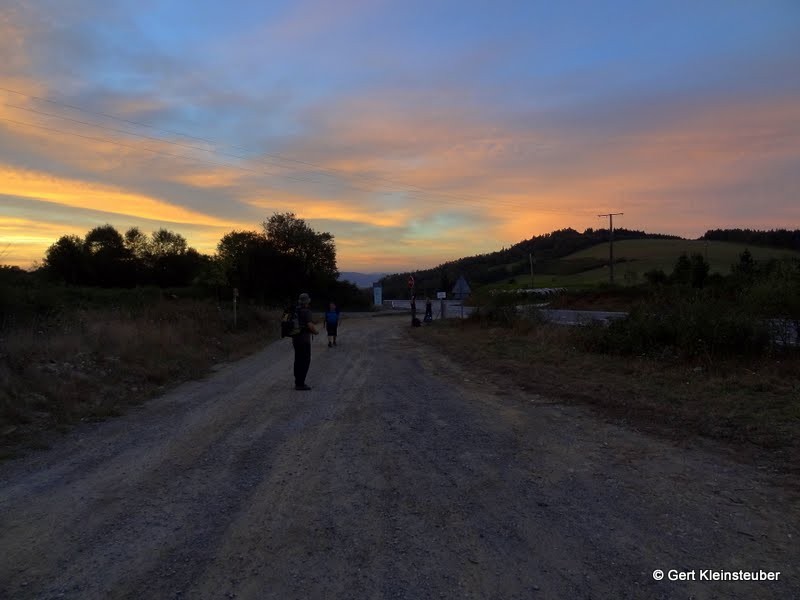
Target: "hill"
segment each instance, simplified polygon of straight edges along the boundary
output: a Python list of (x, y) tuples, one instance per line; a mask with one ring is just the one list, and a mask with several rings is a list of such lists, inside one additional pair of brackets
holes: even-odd
[[(602, 264), (595, 260), (584, 264), (555, 264), (562, 258), (580, 250), (586, 249), (609, 240), (609, 231), (605, 229), (587, 229), (582, 233), (570, 228), (530, 238), (496, 252), (468, 257), (445, 263), (434, 268), (414, 272), (418, 295), (431, 295), (440, 290), (450, 290), (459, 276), (463, 275), (474, 289), (485, 285), (506, 283), (521, 277), (530, 276), (530, 256), (534, 257), (538, 270), (559, 272), (563, 267), (576, 268), (580, 271), (598, 267)], [(382, 278), (385, 297), (403, 297), (408, 294), (407, 285), (408, 272)], [(622, 228), (614, 230), (615, 240), (639, 239), (681, 239), (676, 236), (650, 233)]]
[(378, 282), (381, 278), (386, 276), (386, 273), (371, 273), (349, 272), (341, 272), (339, 275), (339, 280), (352, 283), (360, 288), (371, 288), (373, 283)]
[[(531, 287), (530, 264), (529, 256), (534, 259), (533, 287), (574, 287), (589, 286), (609, 281), (608, 262), (609, 247), (607, 230), (586, 230), (582, 234), (570, 228), (530, 239), (493, 253), (465, 258), (443, 264), (435, 268), (414, 273), (417, 284), (417, 295), (430, 295), (440, 290), (451, 290), (457, 278), (463, 274), (474, 290), (481, 287), (498, 288)], [(669, 274), (682, 253), (703, 255), (709, 263), (711, 273), (727, 274), (742, 252), (747, 248), (758, 262), (773, 258), (792, 257), (800, 258), (800, 252), (786, 248), (758, 246), (751, 243), (720, 241), (706, 239), (688, 240), (673, 236), (620, 229), (615, 231), (614, 253), (615, 263), (615, 282), (619, 284), (633, 284), (642, 282), (647, 271), (659, 268)], [(385, 297), (405, 297), (408, 293), (406, 282), (408, 273), (389, 276), (383, 279)]]
[[(757, 262), (788, 257), (800, 258), (800, 252), (784, 249), (760, 247), (746, 244), (716, 241), (672, 239), (644, 239), (640, 240), (625, 240), (614, 243), (615, 281), (621, 284), (641, 283), (645, 272), (655, 269), (660, 269), (667, 273), (671, 272), (678, 257), (683, 253), (690, 255), (695, 253), (703, 255), (710, 266), (710, 273), (729, 274), (732, 265), (738, 262), (740, 254), (747, 248)], [(534, 273), (534, 282), (537, 287), (568, 287), (597, 284), (607, 282), (609, 277), (607, 265), (609, 250), (609, 243), (601, 243), (562, 258), (546, 272)], [(518, 285), (530, 286), (529, 279), (519, 281)]]

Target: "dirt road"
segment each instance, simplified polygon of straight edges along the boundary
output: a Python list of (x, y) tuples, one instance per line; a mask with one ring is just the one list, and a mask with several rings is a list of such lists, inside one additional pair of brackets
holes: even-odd
[[(313, 392), (292, 390), (290, 344), (283, 340), (198, 382), (188, 383), (118, 419), (80, 428), (57, 441), (51, 449), (0, 465), (0, 598), (549, 598), (800, 598), (798, 494), (776, 484), (768, 471), (735, 462), (709, 447), (682, 448), (604, 421), (585, 408), (564, 406), (510, 387), (489, 383), (410, 341), (405, 317), (351, 319), (342, 324), (339, 348), (329, 349), (317, 338), (309, 379)], [(699, 581), (704, 570), (781, 572), (777, 581), (751, 582)], [(654, 581), (655, 569), (695, 572), (695, 582)]]

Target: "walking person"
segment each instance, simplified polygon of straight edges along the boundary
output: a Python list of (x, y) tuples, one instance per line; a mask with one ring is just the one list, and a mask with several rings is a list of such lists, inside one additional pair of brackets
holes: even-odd
[(310, 303), (310, 296), (306, 292), (299, 295), (297, 311), (298, 323), (300, 330), (298, 334), (292, 337), (292, 341), (294, 349), (294, 370), (295, 390), (306, 391), (311, 390), (311, 387), (306, 384), (306, 377), (310, 366), (311, 358), (311, 347), (312, 335), (319, 334), (309, 307)]
[(337, 306), (334, 302), (330, 302), (328, 310), (325, 314), (325, 320), (328, 338), (328, 348), (336, 346), (337, 337), (340, 318), (340, 312)]

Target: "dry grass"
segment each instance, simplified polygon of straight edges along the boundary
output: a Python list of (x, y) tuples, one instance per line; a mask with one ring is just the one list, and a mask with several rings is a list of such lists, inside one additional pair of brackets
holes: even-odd
[(238, 358), (257, 349), (278, 336), (278, 314), (257, 308), (243, 308), (236, 327), (232, 328), (232, 315), (221, 312), (214, 303), (182, 300), (161, 302), (138, 309), (91, 309), (62, 314), (57, 319), (4, 332), (0, 345), (0, 444), (6, 448), (21, 444), (32, 446), (42, 443), (38, 433), (50, 430), (65, 430), (77, 421), (99, 419), (119, 414), (129, 405), (141, 403), (171, 385), (206, 373), (214, 364)]
[(514, 328), (483, 328), (478, 323), (438, 322), (433, 326), (412, 333), (417, 340), (446, 347), (450, 355), (469, 366), (513, 382), (522, 388), (556, 400), (590, 405), (602, 414), (625, 422), (637, 428), (677, 438), (707, 437), (722, 441), (738, 448), (755, 448), (768, 451), (786, 467), (800, 470), (800, 359), (797, 355), (749, 362), (744, 360), (716, 361), (711, 368), (670, 358), (620, 357), (581, 351), (578, 329), (549, 324), (518, 323)]

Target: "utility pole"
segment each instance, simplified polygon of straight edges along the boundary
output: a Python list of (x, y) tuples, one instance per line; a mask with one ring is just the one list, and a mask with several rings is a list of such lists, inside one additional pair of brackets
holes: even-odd
[(610, 283), (613, 284), (614, 282), (614, 270), (613, 247), (614, 234), (613, 233), (613, 216), (622, 215), (625, 213), (610, 213), (606, 214), (601, 214), (597, 217), (609, 217), (609, 269)]

